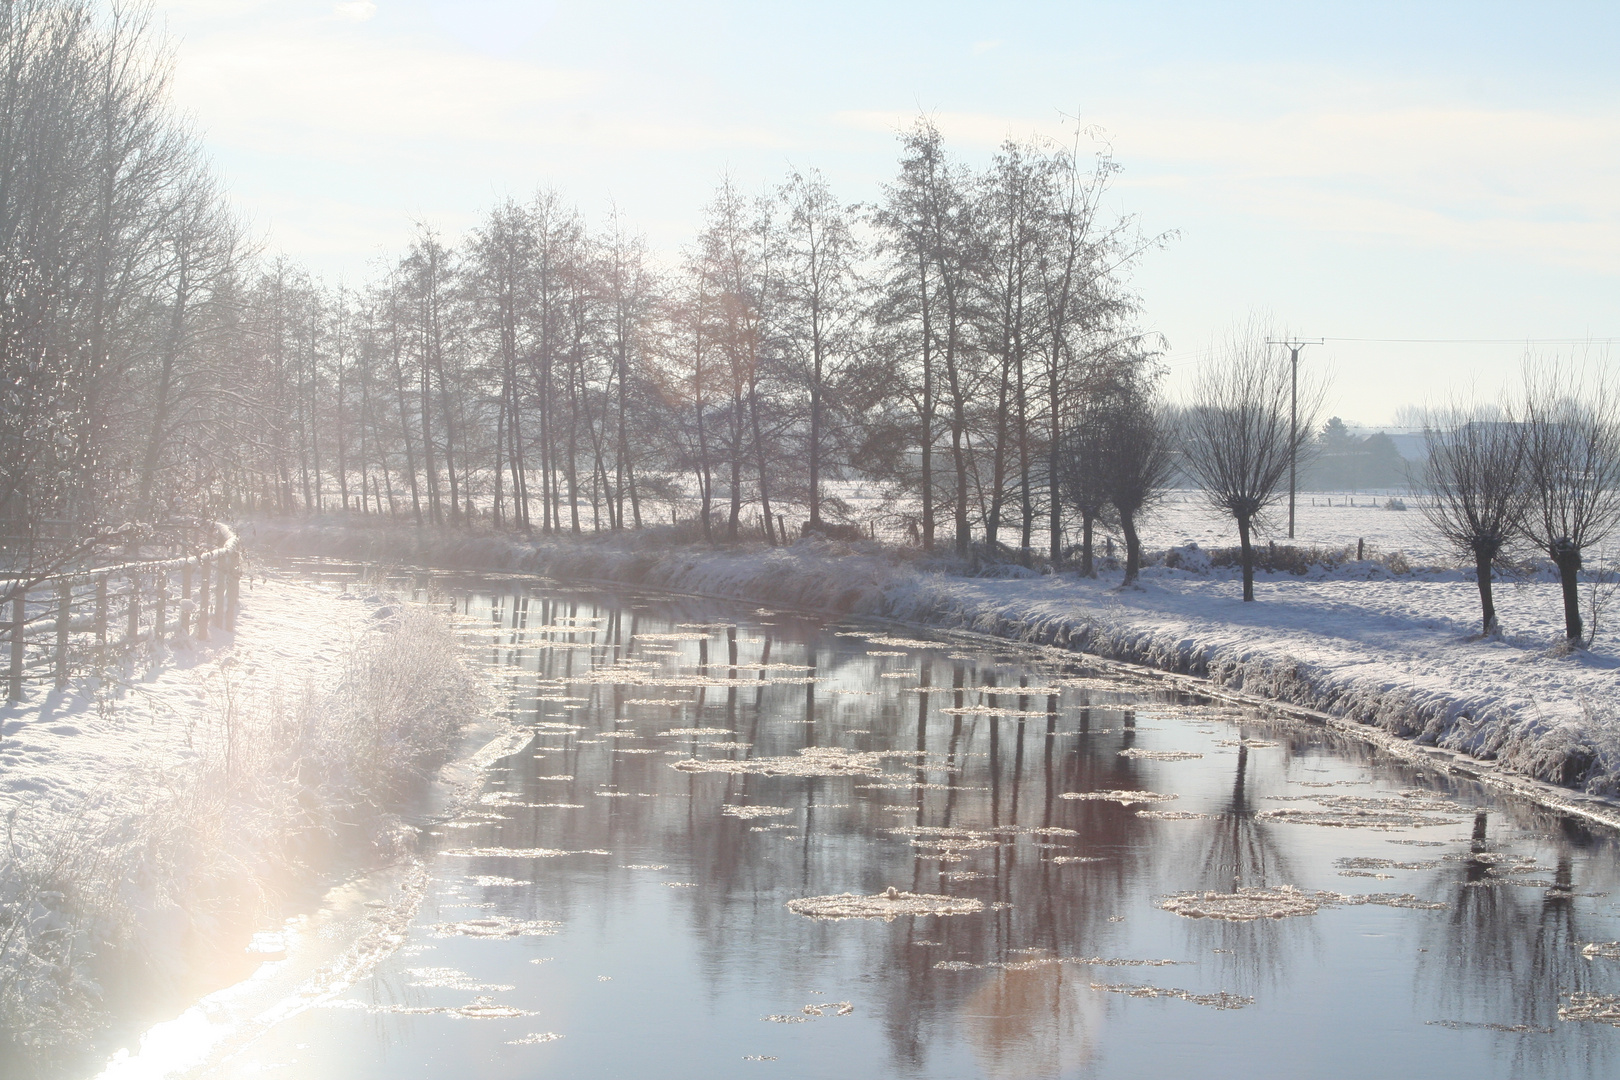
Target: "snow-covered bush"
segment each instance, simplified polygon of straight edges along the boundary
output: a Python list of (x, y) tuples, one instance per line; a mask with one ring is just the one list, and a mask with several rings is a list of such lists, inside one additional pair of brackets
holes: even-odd
[(1196, 542), (1188, 542), (1187, 544), (1170, 548), (1164, 557), (1164, 565), (1169, 568), (1178, 569), (1197, 574), (1208, 574), (1214, 566), (1208, 553), (1202, 550)]

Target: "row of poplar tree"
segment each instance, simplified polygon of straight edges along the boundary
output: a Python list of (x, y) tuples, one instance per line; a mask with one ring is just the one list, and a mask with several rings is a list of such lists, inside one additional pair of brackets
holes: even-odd
[(290, 260), (256, 252), (192, 135), (171, 110), (166, 55), (140, 12), (103, 18), (83, 0), (0, 0), (0, 344), (5, 370), (0, 516), (9, 545), (64, 545), (235, 508), (295, 514), (341, 509), (451, 526), (477, 522), (538, 532), (617, 530), (680, 519), (710, 539), (787, 538), (791, 526), (836, 532), (854, 521), (843, 480), (883, 494), (888, 524), (926, 547), (998, 545), (1057, 553), (1062, 537), (1061, 454), (1066, 427), (1090, 405), (1151, 393), (1156, 339), (1138, 330), (1139, 306), (1126, 281), (1135, 259), (1156, 242), (1101, 205), (1115, 166), (1105, 151), (1010, 140), (979, 170), (954, 159), (926, 117), (900, 135), (899, 171), (872, 205), (847, 206), (812, 169), (755, 194), (724, 178), (679, 257), (660, 260), (617, 215), (595, 227), (554, 191), (498, 204), (457, 245), (420, 226), (400, 259), (362, 288), (326, 287)]

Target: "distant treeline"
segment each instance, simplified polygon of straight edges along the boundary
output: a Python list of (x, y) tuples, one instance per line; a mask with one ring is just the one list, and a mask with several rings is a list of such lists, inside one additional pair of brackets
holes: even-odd
[(1408, 461), (1388, 434), (1382, 431), (1359, 437), (1351, 433), (1338, 417), (1332, 417), (1318, 434), (1311, 459), (1303, 477), (1303, 487), (1328, 491), (1382, 489), (1403, 487), (1412, 481), (1422, 482), (1422, 463)]

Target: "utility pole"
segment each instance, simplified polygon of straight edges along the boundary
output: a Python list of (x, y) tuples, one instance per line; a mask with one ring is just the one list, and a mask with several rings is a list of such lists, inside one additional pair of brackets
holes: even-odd
[(1288, 538), (1295, 538), (1295, 505), (1296, 501), (1298, 432), (1297, 403), (1298, 365), (1300, 351), (1308, 345), (1323, 343), (1323, 339), (1292, 339), (1288, 340), (1268, 340), (1267, 344), (1284, 346), (1290, 349), (1291, 377), (1289, 468)]

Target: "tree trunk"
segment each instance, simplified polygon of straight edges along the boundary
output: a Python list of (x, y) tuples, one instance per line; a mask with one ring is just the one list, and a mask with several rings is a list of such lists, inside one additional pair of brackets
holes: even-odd
[(766, 537), (771, 547), (777, 546), (776, 535), (772, 525), (774, 519), (769, 494), (768, 461), (759, 418), (760, 406), (757, 382), (758, 361), (756, 356), (754, 368), (755, 375), (751, 380), (749, 394), (749, 406), (752, 440), (754, 444), (759, 487), (759, 491)]
[(999, 543), (999, 531), (1004, 504), (1008, 441), (1007, 434), (1008, 429), (1011, 382), (1010, 357), (1004, 355), (999, 378), (992, 464), (992, 485), (990, 505), (986, 518), (985, 531), (987, 546), (993, 555)]
[(393, 358), (401, 433), (406, 462), (406, 472), (409, 482), (415, 523), (419, 528), (423, 522), (418, 476), (410, 428), (407, 400), (407, 395), (397, 340), (393, 350)]
[(1482, 610), (1482, 631), (1487, 637), (1497, 631), (1497, 619), (1492, 592), (1492, 578), (1491, 573), (1493, 559), (1491, 553), (1476, 549), (1475, 553), (1476, 567), (1476, 575)]
[(502, 408), (498, 411), (497, 426), (493, 464), (493, 476), (494, 484), (492, 510), (492, 524), (496, 530), (502, 529), (503, 521), (503, 462), (502, 458), (506, 440), (505, 424), (506, 420), (506, 411), (503, 400)]
[(1048, 375), (1048, 395), (1049, 425), (1047, 455), (1047, 469), (1049, 544), (1049, 554), (1054, 572), (1061, 568), (1063, 559), (1061, 536), (1061, 509), (1059, 466), (1061, 428), (1059, 408), (1059, 380), (1057, 346), (1055, 342), (1051, 346), (1052, 354)]
[(1251, 520), (1244, 515), (1237, 518), (1240, 536), (1243, 583), (1243, 601), (1248, 602), (1254, 601), (1254, 554), (1251, 541)]
[(1141, 564), (1141, 547), (1134, 521), (1134, 512), (1120, 509), (1120, 522), (1126, 545), (1126, 561), (1123, 585), (1128, 586), (1136, 584)]
[(935, 525), (932, 474), (933, 415), (931, 329), (926, 256), (925, 250), (919, 245), (919, 272), (922, 326), (922, 359), (921, 460), (922, 536), (924, 549), (931, 552), (934, 548)]
[(820, 475), (821, 437), (821, 394), (823, 374), (822, 344), (819, 323), (819, 311), (813, 306), (812, 315), (812, 334), (813, 370), (810, 391), (809, 478), (809, 523), (812, 529), (820, 527)]
[(1579, 549), (1567, 540), (1562, 540), (1553, 553), (1554, 561), (1559, 570), (1563, 594), (1566, 629), (1566, 637), (1569, 643), (1578, 645), (1583, 641), (1584, 627), (1580, 610), (1578, 588), (1578, 574), (1582, 566), (1582, 557)]

